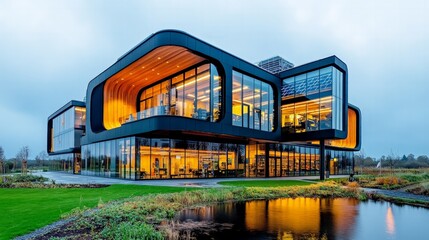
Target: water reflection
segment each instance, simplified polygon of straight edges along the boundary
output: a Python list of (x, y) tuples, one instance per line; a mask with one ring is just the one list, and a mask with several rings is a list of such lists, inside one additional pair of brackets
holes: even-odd
[(187, 225), (197, 239), (306, 239), (310, 238), (315, 239), (420, 239), (427, 234), (425, 226), (429, 221), (429, 209), (407, 206), (401, 206), (384, 202), (376, 202), (372, 201), (362, 202), (352, 199), (321, 199), (298, 198), (294, 199), (261, 200), (238, 203), (229, 203), (194, 209), (183, 210), (178, 220)]
[[(253, 231), (267, 231), (276, 234), (279, 239), (288, 239), (304, 235), (320, 236), (321, 235), (340, 235), (346, 238), (350, 235), (349, 226), (354, 224), (354, 217), (357, 213), (357, 207), (358, 201), (353, 199), (320, 199), (298, 198), (296, 199), (280, 199), (268, 201), (258, 201), (245, 203), (245, 223), (246, 229)], [(345, 205), (347, 209), (344, 209)]]
[(349, 238), (351, 232), (349, 226), (354, 225), (355, 217), (357, 214), (357, 206), (359, 202), (353, 199), (321, 199), (298, 198), (294, 199), (287, 199), (265, 200), (251, 201), (243, 203), (231, 203), (196, 209), (185, 210), (179, 219), (183, 221), (187, 220), (214, 222), (220, 223), (233, 222), (234, 226), (232, 230), (240, 232), (244, 230), (253, 234), (266, 233), (270, 236), (279, 239), (295, 239), (305, 237), (320, 237), (325, 236), (331, 239), (334, 235), (343, 238)]
[(395, 227), (394, 216), (392, 211), (392, 207), (390, 206), (389, 206), (386, 213), (386, 229), (388, 234), (392, 236), (395, 234)]

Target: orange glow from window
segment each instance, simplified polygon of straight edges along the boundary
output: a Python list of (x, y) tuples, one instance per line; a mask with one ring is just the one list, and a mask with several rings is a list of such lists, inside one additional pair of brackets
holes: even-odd
[(347, 138), (345, 139), (332, 140), (328, 145), (336, 147), (347, 148), (355, 148), (357, 145), (357, 130), (358, 132), (357, 123), (357, 114), (353, 109), (349, 108), (348, 109), (348, 127)]
[(136, 107), (137, 96), (140, 90), (145, 87), (205, 60), (205, 59), (192, 53), (183, 47), (173, 46), (164, 46), (155, 49), (111, 77), (106, 82), (104, 86), (104, 93), (103, 122), (104, 126), (107, 130), (119, 127), (132, 115), (136, 117), (137, 108)]

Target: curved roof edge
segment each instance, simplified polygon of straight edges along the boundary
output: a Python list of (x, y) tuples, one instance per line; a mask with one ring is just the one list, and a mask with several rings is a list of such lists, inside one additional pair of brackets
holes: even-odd
[(277, 78), (279, 77), (245, 60), (223, 50), (183, 31), (171, 29), (166, 29), (153, 33), (117, 59), (118, 60), (91, 80), (88, 85), (88, 90), (101, 83), (133, 62), (142, 57), (152, 50), (162, 46), (170, 45), (181, 46), (190, 50), (198, 54), (199, 53), (214, 58), (218, 59), (221, 61), (226, 59), (224, 58), (232, 58), (232, 61), (238, 61), (243, 64), (253, 68), (261, 73), (269, 75), (272, 78)]

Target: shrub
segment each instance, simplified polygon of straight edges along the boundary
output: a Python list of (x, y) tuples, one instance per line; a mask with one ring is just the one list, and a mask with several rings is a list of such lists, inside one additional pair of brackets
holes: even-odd
[(144, 223), (135, 223), (123, 222), (116, 225), (116, 224), (108, 226), (99, 234), (102, 239), (149, 239), (164, 239), (162, 234), (154, 229), (152, 226)]
[(376, 185), (386, 189), (390, 189), (397, 188), (408, 183), (408, 181), (396, 176), (387, 176), (385, 177), (379, 177), (375, 179), (375, 183)]
[(13, 182), (17, 183), (32, 182), (42, 183), (47, 181), (50, 180), (46, 178), (41, 176), (37, 176), (29, 174), (30, 175), (24, 175), (18, 174), (10, 177), (9, 178), (10, 181)]

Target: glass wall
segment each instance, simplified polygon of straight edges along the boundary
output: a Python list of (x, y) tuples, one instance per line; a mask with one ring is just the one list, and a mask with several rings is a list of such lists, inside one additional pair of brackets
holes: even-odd
[(49, 156), (49, 169), (52, 171), (61, 171), (71, 173), (76, 173), (76, 174), (80, 173), (81, 169), (81, 154), (79, 153), (69, 153), (65, 154), (53, 155)]
[[(311, 175), (315, 176), (319, 175), (320, 159), (319, 147), (284, 144), (251, 144), (247, 146), (247, 160), (246, 177), (263, 177), (267, 176), (272, 177), (299, 176), (304, 176)], [(326, 163), (326, 169), (330, 170), (331, 174), (349, 174), (353, 172), (353, 152), (331, 150), (327, 150), (325, 155)], [(266, 161), (265, 149), (268, 145), (268, 160)], [(268, 173), (265, 174), (266, 169), (268, 169)], [(268, 168), (264, 165), (268, 163)]]
[(289, 133), (297, 133), (331, 129), (343, 130), (343, 101), (344, 93), (343, 89), (344, 79), (343, 72), (332, 66), (303, 74), (283, 80), (282, 91), (282, 126), (285, 131)]
[(72, 107), (58, 116), (52, 119), (51, 140), (50, 152), (52, 152), (70, 149), (80, 146), (80, 138), (84, 133), (86, 113), (86, 109), (83, 107)]
[[(82, 163), (79, 155), (59, 155), (51, 158), (54, 169), (67, 172), (80, 171), (84, 175), (90, 175), (129, 179), (155, 179), (188, 178), (244, 177), (274, 177), (319, 175), (320, 159), (318, 146), (314, 146), (283, 144), (274, 144), (256, 143), (248, 145), (162, 138), (149, 138), (131, 137), (87, 145), (82, 147)], [(349, 174), (353, 172), (353, 152), (332, 150), (326, 150), (326, 168), (333, 174)]]
[(245, 177), (246, 145), (238, 144), (218, 143), (177, 139), (159, 138), (150, 138), (131, 137), (86, 145), (82, 147), (82, 174), (109, 177), (115, 177), (127, 179), (154, 179), (177, 178), (201, 178), (224, 177)]
[(178, 74), (168, 79), (162, 81), (156, 84), (141, 90), (140, 95), (139, 103), (137, 107), (138, 111), (136, 115), (132, 114), (122, 122), (127, 122), (159, 115), (171, 115), (187, 117), (207, 121), (216, 122), (221, 118), (222, 106), (222, 80), (216, 68), (213, 64), (204, 64), (199, 66)]
[(233, 71), (233, 86), (232, 91), (233, 95), (232, 102), (232, 125), (264, 131), (273, 131), (274, 127), (274, 96), (272, 87), (267, 83), (258, 80), (236, 71)]

